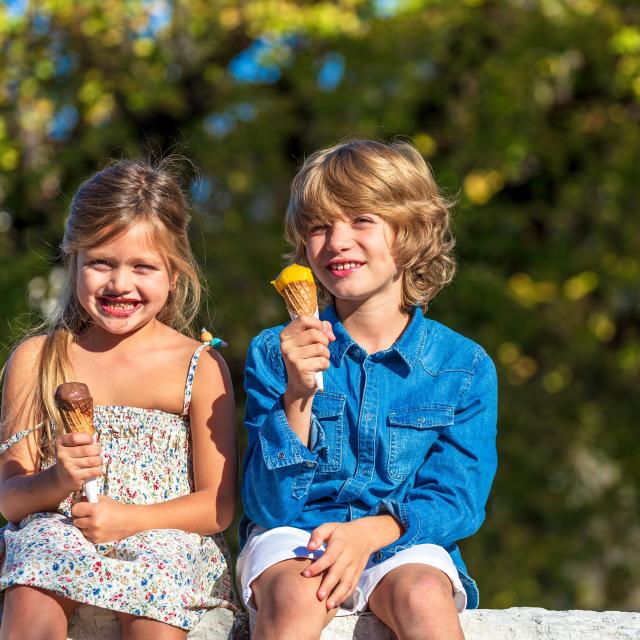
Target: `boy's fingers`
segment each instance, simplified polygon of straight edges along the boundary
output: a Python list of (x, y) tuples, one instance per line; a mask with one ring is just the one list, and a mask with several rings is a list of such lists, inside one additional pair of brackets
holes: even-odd
[(310, 539), (307, 546), (310, 549), (317, 549), (328, 539), (331, 533), (336, 528), (336, 523), (324, 523), (313, 530), (310, 535)]
[(334, 563), (336, 559), (331, 553), (325, 551), (325, 553), (319, 558), (313, 562), (302, 572), (305, 577), (314, 577), (319, 575)]
[(339, 564), (333, 564), (323, 578), (317, 593), (318, 600), (332, 599), (332, 593), (336, 587), (344, 578), (343, 571), (344, 573), (344, 568), (337, 565)]
[(327, 321), (322, 321), (322, 323), (325, 335), (327, 336), (330, 341), (334, 341), (336, 339), (332, 327), (331, 323)]

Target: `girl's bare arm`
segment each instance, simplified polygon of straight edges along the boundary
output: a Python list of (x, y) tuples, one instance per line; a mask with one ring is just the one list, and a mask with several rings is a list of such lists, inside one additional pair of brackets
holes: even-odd
[[(0, 458), (0, 510), (7, 520), (17, 522), (27, 515), (39, 511), (52, 511), (68, 496), (72, 489), (61, 480), (55, 466), (43, 471), (38, 471), (40, 462), (36, 444), (41, 432), (36, 430), (15, 443)], [(23, 342), (13, 353), (7, 365), (3, 390), (2, 405), (2, 440), (5, 441), (15, 434), (26, 429), (31, 429), (36, 426), (32, 404), (32, 400), (38, 368), (38, 360), (44, 337), (36, 337)]]

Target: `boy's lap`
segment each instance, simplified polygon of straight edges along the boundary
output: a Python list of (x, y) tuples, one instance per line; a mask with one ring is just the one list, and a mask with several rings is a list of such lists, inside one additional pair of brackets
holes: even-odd
[[(300, 585), (300, 591), (293, 594), (304, 598), (311, 594), (310, 602), (319, 602), (315, 595), (319, 582), (300, 575), (306, 565), (322, 554), (321, 550), (311, 552), (305, 548), (310, 536), (308, 532), (292, 527), (283, 527), (267, 530), (255, 526), (240, 555), (237, 566), (238, 581), (240, 585), (242, 600), (251, 613), (255, 613), (256, 606), (253, 597), (253, 587), (262, 575), (269, 575), (269, 581), (277, 582), (281, 571), (285, 576), (295, 572)], [(399, 552), (385, 561), (377, 563), (370, 562), (363, 573), (353, 594), (342, 605), (336, 615), (347, 615), (366, 610), (369, 599), (376, 588), (388, 574), (408, 571), (400, 568), (417, 564), (432, 569), (435, 575), (441, 574), (453, 589), (453, 598), (458, 611), (465, 610), (467, 597), (456, 569), (449, 555), (443, 548), (436, 545), (425, 544), (412, 547)], [(309, 583), (314, 584), (313, 588), (304, 588)], [(262, 581), (263, 586), (268, 581)]]

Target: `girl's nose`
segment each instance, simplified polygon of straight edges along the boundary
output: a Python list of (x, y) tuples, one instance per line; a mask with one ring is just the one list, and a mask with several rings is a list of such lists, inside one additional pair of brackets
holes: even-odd
[(131, 274), (129, 269), (125, 268), (117, 268), (112, 270), (111, 274), (110, 287), (113, 293), (125, 293), (130, 291), (132, 287), (131, 282)]
[(352, 242), (351, 225), (341, 221), (336, 221), (331, 226), (328, 231), (326, 238), (326, 246), (329, 250), (337, 253), (349, 248)]

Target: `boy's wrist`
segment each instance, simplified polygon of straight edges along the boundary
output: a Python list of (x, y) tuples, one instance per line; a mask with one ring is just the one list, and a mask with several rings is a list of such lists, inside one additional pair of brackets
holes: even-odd
[(402, 536), (404, 529), (402, 525), (391, 515), (386, 514), (384, 515), (366, 517), (352, 522), (359, 523), (364, 529), (364, 533), (368, 541), (370, 553), (373, 553), (397, 540)]

